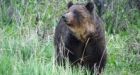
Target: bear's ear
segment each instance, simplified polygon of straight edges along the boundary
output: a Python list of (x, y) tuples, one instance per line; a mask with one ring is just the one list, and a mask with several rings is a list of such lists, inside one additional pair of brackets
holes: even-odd
[(73, 5), (73, 2), (71, 0), (67, 5), (68, 9), (69, 8)]
[(86, 7), (90, 13), (93, 11), (94, 6), (92, 2), (88, 2), (86, 5)]

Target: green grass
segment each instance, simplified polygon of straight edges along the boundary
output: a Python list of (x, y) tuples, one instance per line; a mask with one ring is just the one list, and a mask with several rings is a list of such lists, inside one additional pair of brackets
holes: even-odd
[[(88, 71), (83, 68), (77, 67), (79, 68), (71, 68), (67, 62), (66, 67), (67, 68), (63, 68), (63, 66), (59, 66), (54, 64), (55, 58), (54, 59), (55, 50), (53, 44), (53, 39), (55, 26), (56, 26), (61, 15), (65, 10), (66, 8), (66, 2), (68, 1), (64, 0), (60, 1), (60, 2), (52, 0), (51, 2), (48, 0), (42, 0), (38, 2), (35, 0), (30, 0), (29, 3), (25, 4), (21, 1), (15, 0), (16, 1), (11, 1), (11, 5), (2, 4), (2, 6), (0, 9), (0, 62), (0, 75), (84, 75), (84, 72), (90, 73)], [(108, 56), (107, 64), (104, 73), (104, 75), (139, 75), (140, 73), (140, 28), (139, 24), (140, 24), (139, 19), (137, 19), (137, 23), (133, 24), (129, 23), (127, 24), (130, 24), (127, 31), (123, 31), (119, 33), (115, 34), (110, 34), (106, 31), (107, 50)], [(14, 13), (12, 17), (13, 18), (8, 18), (9, 17), (6, 10), (10, 6), (14, 7)], [(36, 21), (36, 16), (38, 15), (39, 20), (37, 24), (35, 23)], [(8, 22), (12, 19), (12, 22)], [(81, 2), (85, 2), (83, 1), (78, 1)]]

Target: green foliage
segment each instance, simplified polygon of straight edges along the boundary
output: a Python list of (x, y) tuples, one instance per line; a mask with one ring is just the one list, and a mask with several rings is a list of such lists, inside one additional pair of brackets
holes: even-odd
[(105, 14), (103, 15), (103, 19), (106, 23), (106, 29), (108, 33), (113, 33), (113, 34), (123, 31), (127, 31), (128, 27), (129, 26), (133, 24), (133, 25), (138, 26), (140, 25), (135, 23), (140, 22), (137, 20), (140, 20), (139, 17), (139, 13), (138, 9), (134, 8), (130, 8), (130, 6), (129, 1), (131, 0), (110, 0), (106, 2), (107, 5), (105, 9)]
[[(54, 29), (63, 13), (66, 12), (67, 7), (66, 6), (67, 0), (28, 0), (0, 0), (0, 75), (84, 75), (85, 72), (89, 74), (88, 70), (85, 70), (85, 68), (81, 68), (80, 66), (72, 68), (69, 63), (67, 63), (65, 68), (62, 67), (64, 66), (58, 66), (54, 64), (55, 62), (55, 58), (54, 56), (55, 52), (53, 44), (53, 41)], [(108, 0), (109, 4), (104, 15), (103, 14), (103, 18), (106, 23), (106, 34), (107, 48), (108, 56), (107, 65), (104, 72), (104, 75), (139, 75), (140, 73), (140, 38), (140, 18), (139, 10), (130, 8), (125, 8), (127, 5), (127, 0)], [(82, 0), (73, 0), (74, 2), (78, 2), (83, 3), (86, 1)], [(115, 34), (110, 34), (110, 33), (114, 33)]]
[(1, 59), (0, 60), (0, 75), (10, 75), (13, 71), (13, 66), (12, 61), (9, 55), (2, 55)]

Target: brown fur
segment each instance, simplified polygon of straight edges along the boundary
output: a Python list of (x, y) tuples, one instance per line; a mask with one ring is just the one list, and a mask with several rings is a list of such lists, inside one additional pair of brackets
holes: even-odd
[(100, 18), (95, 14), (94, 16), (91, 12), (92, 8), (90, 7), (93, 5), (89, 4), (88, 6), (78, 4), (72, 5), (72, 3), (71, 3), (67, 6), (69, 7), (68, 11), (63, 18), (62, 17), (56, 28), (55, 33), (54, 42), (56, 50), (56, 55), (58, 65), (59, 64), (65, 63), (63, 62), (67, 59), (71, 62), (72, 66), (74, 64), (81, 64), (81, 65), (86, 67), (90, 69), (92, 75), (95, 69), (99, 70), (96, 72), (100, 72), (104, 69), (106, 61), (106, 55), (105, 42), (105, 38), (103, 24)]
[[(89, 12), (88, 11), (84, 6), (80, 5), (73, 5), (73, 6), (69, 8), (67, 15), (68, 19), (69, 17), (70, 23), (71, 24), (74, 26), (68, 26), (75, 34), (75, 35), (78, 39), (82, 41), (86, 41), (88, 35), (90, 35), (90, 33), (94, 33), (96, 31), (95, 27), (96, 29), (95, 25), (92, 24), (95, 24), (93, 20), (92, 21), (92, 17), (91, 17)], [(72, 15), (72, 11), (73, 11), (76, 10), (82, 15), (83, 15), (83, 19), (84, 18), (80, 24), (79, 24), (76, 22), (75, 21)]]

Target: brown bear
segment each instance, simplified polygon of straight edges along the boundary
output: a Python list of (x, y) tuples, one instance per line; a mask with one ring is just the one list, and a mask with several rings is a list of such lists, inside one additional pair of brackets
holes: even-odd
[(60, 21), (56, 27), (55, 31), (54, 42), (55, 47), (56, 51), (56, 60), (59, 65), (65, 64), (65, 60), (67, 60), (73, 65), (79, 64), (86, 67), (87, 68), (91, 71), (91, 75), (96, 69), (96, 73), (102, 73), (100, 72), (104, 69), (106, 62), (106, 55), (105, 36), (104, 32), (105, 33), (103, 24), (101, 20), (94, 10), (94, 4), (91, 3), (93, 2), (89, 2), (86, 4), (74, 4), (71, 2), (69, 2), (67, 6), (68, 6), (68, 11), (61, 17)]

